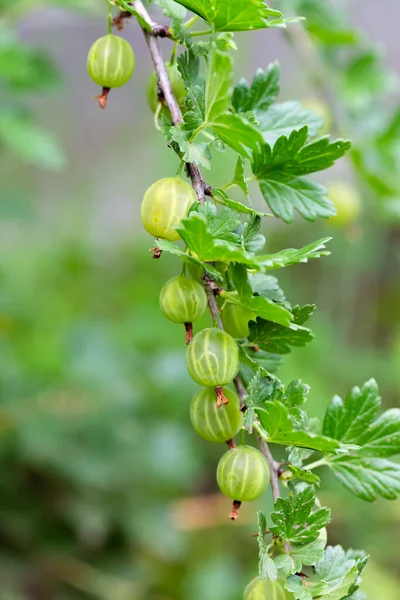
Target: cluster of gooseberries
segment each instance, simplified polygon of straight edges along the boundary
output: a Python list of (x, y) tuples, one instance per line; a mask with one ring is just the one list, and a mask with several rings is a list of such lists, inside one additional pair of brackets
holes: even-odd
[[(243, 416), (238, 395), (228, 387), (238, 374), (239, 364), (238, 345), (234, 338), (242, 338), (248, 336), (248, 322), (254, 315), (239, 305), (231, 304), (223, 310), (225, 331), (216, 327), (204, 328), (193, 337), (192, 324), (202, 316), (207, 308), (207, 296), (203, 285), (196, 279), (185, 274), (174, 277), (165, 283), (160, 294), (160, 308), (169, 320), (186, 326), (188, 344), (186, 361), (189, 374), (201, 388), (193, 397), (190, 408), (190, 418), (195, 431), (207, 441), (219, 443), (230, 442), (242, 427)], [(180, 239), (176, 228), (187, 215), (190, 207), (197, 200), (192, 187), (180, 178), (174, 177), (159, 180), (149, 187), (143, 198), (141, 209), (142, 222), (145, 228), (152, 236), (172, 241)], [(267, 489), (270, 476), (268, 465), (263, 455), (257, 449), (246, 445), (236, 446), (232, 443), (230, 448), (222, 457), (217, 468), (217, 482), (222, 492), (234, 501), (236, 508), (241, 502), (255, 500)], [(232, 518), (237, 517), (237, 509), (232, 514)]]
[[(222, 310), (223, 330), (214, 326), (201, 330), (193, 338), (193, 325), (206, 311), (208, 302), (201, 276), (194, 268), (165, 282), (160, 294), (160, 307), (165, 316), (174, 323), (181, 324), (186, 327), (187, 355), (186, 361), (189, 375), (201, 387), (191, 400), (190, 417), (194, 430), (205, 440), (216, 443), (228, 443), (229, 449), (220, 459), (217, 469), (217, 482), (222, 492), (234, 502), (231, 518), (237, 518), (240, 502), (257, 500), (269, 486), (270, 474), (268, 465), (262, 453), (252, 446), (244, 445), (236, 446), (232, 439), (242, 429), (243, 417), (239, 396), (230, 387), (239, 370), (239, 354), (236, 340), (249, 337), (249, 320), (256, 318), (254, 314), (239, 304), (225, 303)], [(142, 201), (141, 214), (144, 227), (155, 238), (176, 241), (181, 239), (176, 228), (188, 214), (190, 208), (197, 198), (191, 186), (177, 176), (156, 181), (147, 191)], [(105, 108), (110, 88), (120, 87), (127, 83), (133, 74), (135, 66), (135, 56), (130, 44), (119, 36), (108, 34), (95, 42), (89, 52), (87, 65), (89, 74), (95, 83), (102, 87), (102, 94), (98, 96), (100, 107)], [(247, 587), (244, 593), (244, 600), (264, 600), (271, 598), (286, 600), (292, 597), (279, 582), (265, 581), (257, 577)], [(147, 100), (154, 114), (171, 117), (159, 87), (156, 73), (150, 77), (147, 88)], [(185, 89), (176, 65), (166, 65), (173, 92), (182, 110), (185, 110)]]
[[(135, 67), (135, 55), (130, 43), (120, 36), (109, 33), (95, 41), (89, 51), (87, 62), (88, 73), (93, 81), (102, 87), (102, 93), (96, 97), (99, 101), (100, 108), (106, 108), (108, 95), (111, 89), (124, 86), (132, 77)], [(152, 111), (158, 114), (162, 113), (168, 118), (170, 114), (159, 89), (157, 75), (154, 71), (149, 80), (146, 89), (148, 103)], [(181, 109), (185, 108), (184, 100), (186, 95), (186, 91), (181, 77), (175, 64), (167, 64), (166, 68), (171, 82), (173, 92)]]

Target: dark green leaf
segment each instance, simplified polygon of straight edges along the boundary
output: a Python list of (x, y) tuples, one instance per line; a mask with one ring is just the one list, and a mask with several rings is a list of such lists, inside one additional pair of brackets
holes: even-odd
[(262, 349), (266, 351), (278, 354), (285, 354), (290, 352), (292, 347), (302, 347), (313, 340), (314, 337), (310, 329), (304, 327), (298, 323), (299, 319), (302, 315), (302, 309), (296, 306), (293, 310), (294, 321), (289, 327), (285, 327), (260, 318), (255, 322), (250, 320), (249, 327), (250, 331), (249, 340)]
[(211, 265), (200, 261), (193, 256), (185, 252), (175, 244), (167, 240), (157, 239), (156, 242), (156, 246), (161, 250), (175, 255), (180, 257), (185, 263), (191, 264), (202, 269), (214, 280), (220, 283), (224, 283), (224, 279), (220, 272)]
[(266, 71), (259, 69), (254, 78), (250, 89), (245, 80), (241, 80), (234, 90), (232, 98), (232, 104), (237, 113), (241, 113), (249, 111), (267, 111), (276, 99), (279, 93), (280, 87), (279, 83), (280, 77), (280, 69), (278, 63), (271, 63)]
[(289, 326), (292, 321), (292, 315), (287, 309), (280, 305), (275, 303), (267, 298), (259, 296), (253, 296), (252, 289), (248, 279), (247, 270), (244, 265), (237, 264), (233, 264), (230, 271), (234, 285), (239, 294), (239, 302), (248, 309), (254, 312), (259, 316), (266, 320), (281, 324), (283, 326)]
[(320, 530), (328, 524), (330, 520), (330, 510), (327, 508), (320, 508), (315, 510), (316, 501), (314, 488), (311, 486), (306, 486), (304, 490), (298, 493), (292, 493), (286, 499), (278, 498), (275, 503), (274, 510), (271, 514), (271, 518), (274, 524), (270, 526), (270, 530), (280, 539), (299, 545), (308, 544), (318, 538)]
[(206, 116), (206, 123), (213, 123), (217, 118), (228, 110), (230, 104), (232, 77), (233, 62), (231, 57), (227, 54), (213, 48), (208, 60), (205, 92)]
[(186, 12), (185, 8), (183, 8), (181, 4), (179, 4), (173, 0), (155, 0), (155, 3), (159, 5), (163, 10), (164, 14), (169, 18), (178, 20), (179, 21), (183, 21), (186, 16)]
[(223, 142), (232, 148), (241, 155), (250, 159), (254, 152), (259, 152), (260, 146), (263, 142), (262, 136), (258, 129), (243, 117), (240, 115), (229, 113), (225, 113), (218, 116), (214, 121), (209, 123), (210, 126)]
[(265, 433), (268, 442), (316, 450), (328, 454), (342, 448), (342, 445), (338, 441), (306, 431), (296, 431), (290, 418), (288, 409), (281, 402), (266, 402), (261, 408), (257, 407), (256, 410)]
[(293, 130), (299, 130), (307, 125), (309, 135), (312, 139), (317, 136), (323, 125), (323, 119), (313, 111), (305, 108), (298, 102), (291, 101), (282, 103), (275, 104), (268, 109), (268, 111), (259, 112), (258, 117), (259, 127), (263, 135), (265, 142), (272, 145), (282, 136), (289, 136)]

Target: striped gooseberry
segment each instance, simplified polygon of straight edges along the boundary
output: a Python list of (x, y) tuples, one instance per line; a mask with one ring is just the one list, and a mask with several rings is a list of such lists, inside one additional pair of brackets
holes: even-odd
[(163, 179), (157, 181), (149, 187), (144, 196), (141, 207), (141, 216), (144, 227), (150, 234), (157, 238), (162, 238), (172, 241), (176, 241), (181, 238), (175, 228), (187, 214), (190, 207), (197, 199), (196, 195), (192, 187), (188, 183), (177, 177), (172, 177)]
[(287, 591), (279, 580), (274, 582), (269, 580), (265, 581), (258, 577), (249, 583), (244, 592), (243, 600), (290, 600), (294, 599), (294, 595)]
[(260, 451), (251, 446), (244, 445), (228, 450), (221, 458), (217, 470), (217, 482), (222, 492), (228, 497), (238, 502), (251, 501), (255, 500), (263, 494), (269, 485), (270, 473), (266, 460)]
[(220, 443), (226, 442), (230, 440), (238, 433), (242, 426), (243, 414), (240, 409), (240, 400), (236, 393), (226, 388), (223, 389), (224, 396), (228, 399), (229, 403), (218, 408), (217, 407), (215, 390), (211, 388), (203, 388), (193, 397), (190, 408), (190, 415), (192, 424), (196, 432), (204, 439), (211, 442)]
[(126, 84), (133, 74), (135, 66), (135, 56), (132, 48), (126, 40), (119, 36), (108, 34), (95, 41), (91, 48), (88, 55), (87, 64), (88, 73), (94, 82), (103, 87), (108, 88), (120, 87)]
[(207, 296), (203, 286), (197, 282), (184, 276), (177, 276), (166, 282), (161, 291), (160, 296), (160, 307), (165, 316), (172, 321), (180, 324), (191, 323), (195, 321), (204, 314), (207, 307)]
[(237, 344), (231, 336), (222, 330), (215, 328), (207, 328), (195, 335), (187, 350), (187, 366), (190, 376), (200, 385), (206, 387), (220, 387), (225, 385), (232, 381), (237, 374), (239, 366), (239, 356)]
[[(184, 111), (186, 107), (185, 103), (186, 91), (183, 81), (176, 65), (166, 64), (166, 66), (171, 83), (173, 93), (182, 111)], [(146, 90), (146, 93), (148, 104), (153, 113), (155, 113), (160, 102), (158, 95), (158, 81), (156, 72), (153, 72), (149, 79)], [(169, 110), (166, 106), (162, 111), (168, 116), (170, 116)]]
[(222, 312), (222, 318), (225, 330), (234, 338), (247, 338), (249, 335), (249, 320), (256, 320), (256, 314), (239, 304), (227, 303)]

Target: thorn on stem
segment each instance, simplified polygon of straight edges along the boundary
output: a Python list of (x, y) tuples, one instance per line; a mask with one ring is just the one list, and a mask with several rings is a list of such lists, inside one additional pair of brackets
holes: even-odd
[(95, 95), (94, 98), (97, 99), (99, 104), (100, 108), (105, 109), (107, 105), (108, 96), (110, 92), (110, 88), (104, 87), (103, 86), (101, 95)]
[(223, 405), (227, 405), (230, 403), (229, 402), (228, 398), (224, 395), (222, 387), (216, 387), (215, 390), (217, 397), (217, 409), (220, 409)]
[(233, 521), (238, 519), (239, 517), (239, 510), (241, 506), (242, 502), (234, 500), (233, 503), (232, 510), (229, 516), (229, 519), (233, 520)]
[(184, 326), (185, 326), (186, 334), (186, 344), (189, 345), (193, 338), (193, 324), (191, 323), (185, 323)]

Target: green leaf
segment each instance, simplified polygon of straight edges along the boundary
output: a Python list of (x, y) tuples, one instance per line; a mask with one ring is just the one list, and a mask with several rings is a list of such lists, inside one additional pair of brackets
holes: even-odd
[(201, 17), (210, 24), (214, 26), (216, 31), (242, 31), (260, 29), (268, 27), (268, 17), (280, 17), (283, 15), (279, 11), (268, 8), (263, 0), (231, 0), (228, 2), (225, 0), (177, 0), (184, 6)]
[(258, 515), (258, 522), (259, 532), (257, 537), (259, 550), (259, 577), (264, 580), (270, 579), (272, 581), (276, 581), (278, 577), (277, 568), (274, 561), (269, 555), (267, 546), (265, 542), (265, 533), (267, 526), (266, 518), (263, 512), (259, 510)]
[(327, 192), (324, 187), (303, 177), (305, 175), (328, 168), (350, 148), (350, 142), (340, 140), (330, 143), (329, 138), (325, 137), (307, 144), (308, 128), (304, 127), (298, 131), (292, 131), (289, 137), (281, 136), (272, 148), (269, 144), (264, 144), (260, 153), (253, 156), (252, 170), (260, 185), (260, 189), (266, 201), (274, 214), (288, 223), (293, 221), (295, 208), (305, 219), (312, 221), (319, 217), (328, 217), (334, 215), (336, 211), (332, 203), (327, 197)]
[(208, 59), (207, 74), (205, 91), (206, 117), (205, 119), (207, 123), (211, 123), (228, 110), (230, 103), (231, 94), (232, 76), (233, 62), (231, 57), (227, 54), (215, 49), (214, 47)]
[(261, 296), (266, 297), (276, 302), (284, 303), (286, 299), (284, 293), (280, 287), (277, 279), (271, 275), (266, 275), (262, 273), (256, 273), (254, 274), (250, 274), (249, 278), (254, 294)]
[(331, 253), (325, 249), (325, 244), (332, 238), (325, 238), (313, 242), (306, 246), (298, 250), (294, 249), (287, 249), (275, 254), (269, 255), (260, 255), (259, 258), (261, 263), (266, 267), (272, 269), (286, 267), (294, 264), (305, 263), (310, 259), (319, 258), (323, 256), (327, 256)]
[(216, 201), (224, 204), (228, 207), (240, 213), (261, 217), (272, 216), (267, 213), (262, 213), (237, 201), (231, 200), (228, 196), (225, 191), (221, 189), (213, 188), (212, 193), (213, 197)]
[(306, 486), (304, 490), (298, 493), (292, 493), (286, 498), (278, 498), (275, 503), (273, 512), (271, 513), (270, 517), (274, 524), (269, 527), (272, 533), (282, 540), (286, 541), (299, 545), (309, 544), (318, 538), (320, 530), (328, 524), (330, 520), (330, 510), (327, 508), (321, 508), (314, 510), (316, 503), (315, 492), (313, 486)]
[(234, 90), (232, 98), (232, 104), (236, 112), (241, 113), (254, 110), (258, 117), (258, 112), (266, 112), (276, 99), (280, 90), (280, 69), (278, 63), (271, 63), (266, 71), (259, 69), (254, 78), (250, 89), (245, 80), (241, 80)]
[(240, 224), (240, 219), (237, 211), (224, 207), (218, 213), (214, 204), (208, 201), (198, 207), (198, 213), (203, 216), (204, 216), (207, 222), (207, 226), (210, 233), (214, 238), (238, 244), (240, 243), (240, 238), (236, 231)]
[(266, 441), (287, 446), (293, 446), (310, 449), (329, 454), (343, 448), (340, 442), (311, 432), (294, 430), (293, 422), (290, 418), (288, 409), (281, 402), (267, 402), (262, 406), (255, 409), (259, 418), (265, 434)]
[(169, 18), (174, 19), (181, 21), (185, 20), (186, 14), (186, 10), (182, 6), (182, 5), (178, 3), (173, 0), (155, 0), (155, 3), (159, 5), (163, 9), (163, 13)]
[(253, 154), (260, 151), (260, 147), (263, 142), (263, 138), (258, 129), (247, 120), (244, 116), (230, 113), (221, 114), (214, 121), (209, 123), (210, 126), (223, 142), (235, 150), (239, 154), (250, 159)]
[(54, 138), (47, 132), (24, 117), (17, 113), (3, 113), (0, 119), (0, 142), (9, 150), (24, 162), (59, 172), (66, 166), (66, 158), (61, 148)]
[(321, 481), (319, 477), (310, 471), (308, 471), (299, 467), (289, 464), (287, 468), (291, 473), (293, 479), (299, 479), (308, 483), (317, 485), (319, 486)]
[(400, 409), (391, 409), (377, 417), (377, 413), (381, 404), (378, 387), (374, 379), (366, 382), (361, 389), (357, 387), (353, 388), (344, 402), (336, 395), (327, 410), (324, 421), (323, 432), (345, 443), (357, 444), (360, 448), (349, 456), (345, 457), (329, 457), (328, 465), (339, 480), (355, 495), (367, 501), (373, 501), (379, 496), (389, 499), (395, 499), (400, 492), (400, 465), (385, 459), (400, 453)]
[(186, 162), (193, 162), (210, 170), (211, 166), (211, 153), (207, 143), (200, 143), (190, 142), (190, 132), (184, 130), (182, 125), (170, 127), (169, 130), (170, 140), (177, 143), (182, 154), (182, 159)]
[(220, 283), (224, 283), (224, 278), (219, 271), (209, 264), (203, 262), (197, 259), (193, 256), (185, 252), (175, 244), (167, 240), (157, 239), (155, 243), (157, 248), (163, 251), (168, 252), (175, 255), (180, 257), (185, 263), (191, 264), (202, 269), (214, 280)]
[(311, 330), (302, 326), (304, 310), (314, 310), (314, 306), (310, 305), (302, 308), (296, 307), (292, 311), (294, 319), (292, 324), (287, 327), (270, 322), (270, 321), (258, 318), (256, 322), (250, 320), (249, 327), (250, 331), (249, 340), (263, 350), (278, 354), (286, 354), (290, 352), (292, 347), (303, 347), (314, 339)]
[(222, 240), (215, 239), (210, 232), (208, 228), (206, 219), (201, 215), (194, 212), (187, 218), (182, 220), (181, 224), (177, 229), (181, 237), (187, 245), (199, 258), (202, 262), (234, 262), (245, 264), (253, 269), (262, 270), (279, 268), (302, 262), (306, 262), (310, 258), (315, 258), (327, 254), (323, 249), (325, 248), (324, 244), (329, 238), (316, 242), (298, 250), (291, 249), (283, 251), (277, 254), (256, 256), (233, 244)]
[[(261, 371), (265, 377), (270, 373), (275, 372), (280, 365), (282, 360), (281, 356), (258, 350), (256, 351), (249, 348), (246, 349), (239, 345), (239, 354), (241, 366), (241, 375), (246, 385), (248, 385), (250, 381), (253, 377), (253, 373), (257, 373), (257, 371), (261, 369)], [(244, 373), (244, 368), (246, 369)]]
[[(290, 556), (293, 558), (294, 562), (295, 571), (292, 571), (291, 575), (297, 572), (301, 572), (303, 566), (314, 566), (324, 558), (324, 554), (325, 544), (324, 540), (318, 538), (304, 545), (291, 544)], [(329, 510), (327, 509), (319, 509), (322, 510)]]
[(266, 241), (265, 236), (259, 233), (261, 226), (261, 215), (257, 214), (252, 214), (247, 221), (243, 226), (242, 235), (242, 245), (247, 251), (252, 252), (257, 252), (262, 249), (265, 245)]
[(325, 549), (325, 559), (315, 567), (316, 577), (321, 582), (313, 590), (313, 596), (323, 598), (323, 600), (342, 600), (349, 592), (349, 591), (358, 579), (359, 573), (356, 560), (348, 558), (341, 546), (332, 547), (330, 546)]
[(196, 213), (192, 213), (189, 218), (183, 219), (180, 226), (177, 229), (181, 237), (189, 248), (204, 262), (215, 262), (219, 261), (226, 262), (237, 262), (245, 264), (254, 268), (258, 268), (258, 263), (257, 258), (246, 252), (241, 248), (223, 240), (215, 239), (212, 235), (207, 225), (207, 221), (203, 216)]
[(203, 83), (202, 77), (200, 75), (200, 61), (199, 57), (195, 55), (191, 49), (178, 56), (177, 60), (177, 65), (186, 89), (189, 91), (191, 87), (199, 85)]
[(395, 500), (400, 492), (400, 465), (385, 459), (373, 458), (368, 458), (356, 455), (355, 456), (341, 457), (339, 459), (331, 458), (327, 464), (335, 475), (349, 491), (361, 499), (366, 501), (373, 502), (380, 496), (389, 500)]
[(272, 145), (282, 136), (289, 136), (293, 130), (299, 130), (307, 125), (309, 136), (312, 138), (317, 136), (323, 125), (323, 119), (313, 111), (305, 108), (298, 102), (294, 101), (278, 103), (270, 107), (268, 111), (258, 112), (258, 117), (259, 127), (263, 135), (265, 142)]
[(236, 167), (233, 180), (232, 179), (231, 185), (236, 185), (241, 188), (247, 198), (249, 194), (249, 190), (246, 178), (245, 173), (243, 158), (240, 156), (238, 156), (237, 164)]
[(252, 311), (262, 318), (282, 325), (288, 327), (291, 323), (293, 318), (291, 313), (285, 308), (264, 297), (258, 296), (253, 296), (252, 289), (248, 279), (247, 270), (244, 265), (236, 264), (232, 264), (230, 271), (234, 285), (239, 294), (240, 304)]

